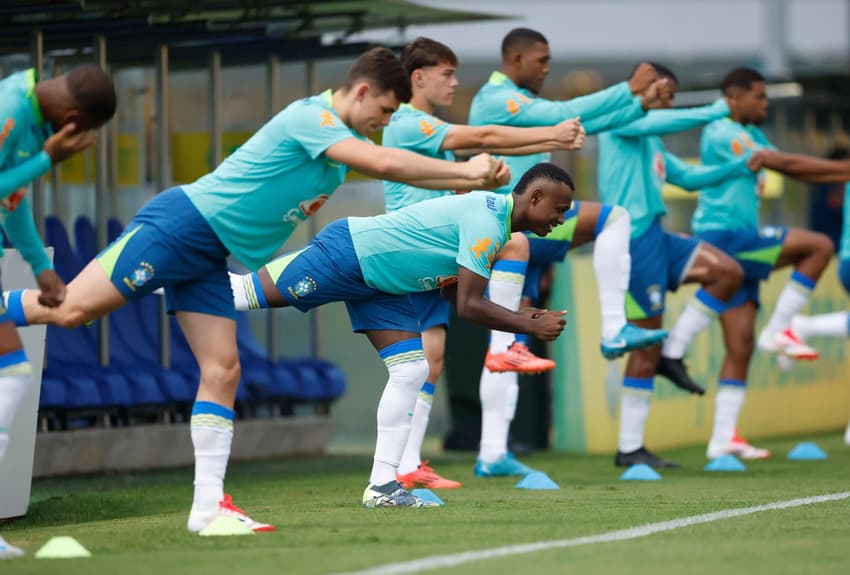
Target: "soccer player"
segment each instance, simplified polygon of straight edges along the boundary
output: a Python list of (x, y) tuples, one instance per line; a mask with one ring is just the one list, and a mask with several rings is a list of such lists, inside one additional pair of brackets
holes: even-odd
[[(0, 222), (7, 236), (30, 265), (41, 292), (41, 304), (51, 307), (61, 304), (65, 296), (65, 284), (55, 272), (37, 231), (26, 195), (28, 184), (46, 173), (51, 167), (93, 144), (96, 138), (89, 132), (102, 126), (114, 114), (116, 99), (112, 80), (97, 66), (82, 66), (56, 78), (40, 81), (34, 69), (18, 72), (0, 81), (0, 120), (2, 127), (0, 134)], [(0, 303), (0, 462), (4, 457), (9, 441), (9, 430), (23, 397), (32, 381), (31, 367), (15, 327), (4, 306)], [(22, 550), (9, 544), (0, 537), (0, 559), (23, 556)]]
[[(630, 252), (641, 264), (639, 268), (633, 269), (629, 283), (627, 314), (630, 320), (645, 328), (660, 328), (662, 324), (666, 291), (674, 291), (684, 283), (702, 284), (677, 325), (678, 331), (700, 332), (719, 313), (734, 294), (743, 280), (743, 270), (733, 259), (707, 243), (665, 231), (660, 222), (666, 211), (662, 196), (663, 184), (669, 182), (689, 190), (717, 184), (727, 179), (752, 174), (745, 155), (718, 166), (690, 166), (666, 150), (660, 136), (700, 126), (727, 115), (730, 107), (721, 99), (711, 105), (695, 108), (655, 110), (629, 125), (603, 133), (600, 137), (599, 192), (603, 202), (624, 206), (632, 217)], [(678, 467), (674, 463), (660, 458), (645, 448), (643, 438), (661, 348), (657, 346), (634, 351), (629, 358), (624, 375), (620, 412), (620, 428), (615, 465), (645, 464), (655, 467)], [(672, 92), (664, 107), (671, 108), (678, 82), (675, 74), (666, 66), (652, 63), (658, 74), (667, 80)], [(680, 337), (675, 329), (664, 345), (681, 347)], [(701, 395), (705, 390), (694, 384), (684, 388)]]
[[(804, 306), (833, 253), (832, 241), (825, 235), (798, 228), (770, 227), (759, 229), (758, 210), (763, 184), (762, 173), (742, 175), (702, 189), (692, 224), (699, 238), (725, 251), (740, 263), (744, 271), (744, 283), (720, 315), (726, 347), (726, 356), (720, 372), (713, 430), (707, 451), (708, 459), (731, 453), (743, 458), (766, 458), (770, 453), (735, 438), (735, 429), (745, 395), (749, 363), (754, 349), (754, 327), (759, 304), (759, 284), (772, 270), (791, 265), (795, 267), (790, 280), (781, 293), (771, 315), (758, 338), (758, 348), (797, 359), (815, 359), (818, 353), (802, 342), (790, 326), (791, 318)], [(730, 116), (707, 125), (702, 134), (701, 157), (704, 164), (714, 165), (737, 161), (751, 151), (757, 151), (764, 166), (800, 180), (811, 182), (847, 181), (850, 177), (850, 162), (783, 153), (775, 149), (757, 125), (766, 118), (768, 104), (764, 79), (757, 71), (747, 68), (737, 68), (728, 73), (721, 86), (730, 107)]]
[[(471, 102), (470, 125), (498, 124), (517, 127), (552, 126), (567, 118), (579, 117), (588, 135), (629, 123), (644, 116), (647, 109), (657, 105), (666, 89), (666, 82), (658, 80), (655, 70), (649, 64), (640, 66), (629, 80), (596, 93), (566, 101), (551, 101), (538, 96), (549, 69), (550, 51), (547, 39), (535, 30), (516, 28), (503, 38), (501, 70), (493, 73)], [(566, 218), (568, 223), (555, 232), (565, 249), (574, 229), (579, 236), (595, 239), (595, 268), (602, 307), (602, 353), (614, 357), (629, 350), (656, 343), (667, 334), (661, 330), (647, 331), (625, 323), (625, 292), (631, 261), (628, 254), (629, 216), (623, 208), (580, 202)], [(482, 412), (482, 437), (475, 472), (478, 477), (525, 475), (533, 470), (513, 458), (507, 447), (509, 428), (515, 412), (518, 389), (518, 375), (507, 370), (529, 373), (552, 369), (554, 362), (537, 358), (512, 333), (492, 331), (480, 385)], [(525, 281), (526, 263), (522, 257), (514, 259), (505, 257), (496, 263), (490, 285), (490, 296), (493, 301), (511, 309), (518, 309)], [(550, 158), (547, 152), (503, 158), (517, 179), (530, 166)], [(526, 238), (516, 238), (521, 245), (514, 248), (520, 254), (529, 253), (529, 263), (535, 265), (542, 250), (530, 251)], [(500, 192), (507, 192), (512, 188), (505, 186)]]
[(414, 407), (429, 370), (422, 347), (420, 321), (408, 294), (425, 292), (441, 286), (455, 304), (459, 316), (495, 329), (530, 334), (547, 341), (555, 339), (563, 330), (565, 313), (528, 308), (519, 313), (494, 304), (484, 296), (494, 259), (513, 231), (530, 230), (543, 235), (563, 221), (563, 215), (570, 208), (574, 187), (568, 174), (553, 164), (543, 163), (531, 168), (520, 180), (512, 194), (474, 193), (456, 197), (435, 198), (375, 217), (341, 219), (329, 225), (304, 248), (280, 257), (254, 273), (239, 277), (235, 291), (237, 309), (294, 306), (302, 312), (331, 301), (346, 301), (354, 332), (364, 332), (387, 366), (390, 375), (378, 407), (376, 448), (371, 476), (363, 497), (364, 507), (423, 506), (423, 501), (407, 492), (397, 481), (397, 469), (408, 438)]
[(217, 516), (232, 516), (256, 531), (273, 531), (273, 526), (252, 520), (224, 494), (223, 484), (233, 436), (233, 407), (240, 371), (235, 332), (235, 311), (225, 259), (230, 253), (254, 270), (269, 260), (301, 221), (317, 211), (341, 183), (350, 168), (380, 179), (399, 179), (427, 187), (486, 188), (497, 187), (507, 174), (502, 164), (486, 154), (461, 164), (427, 158), (402, 150), (374, 146), (365, 137), (387, 123), (400, 102), (410, 99), (410, 80), (396, 57), (387, 48), (375, 48), (362, 55), (349, 71), (342, 87), (294, 102), (281, 111), (211, 173), (188, 185), (175, 187), (158, 194), (139, 211), (124, 233), (87, 265), (69, 285), (64, 303), (53, 309), (38, 304), (38, 291), (10, 291), (6, 305), (18, 325), (45, 323), (74, 327), (98, 318), (163, 286), (170, 311), (175, 312), (200, 367), (200, 383), (190, 425), (195, 457), (195, 490), (187, 527), (192, 532), (200, 531)]
[[(456, 75), (459, 60), (448, 46), (427, 38), (418, 38), (405, 48), (400, 60), (411, 77), (412, 96), (409, 104), (402, 104), (383, 132), (382, 145), (402, 148), (428, 156), (452, 160), (455, 153), (479, 151), (507, 154), (522, 154), (537, 151), (544, 152), (556, 149), (579, 149), (583, 141), (583, 131), (578, 119), (570, 119), (553, 126), (529, 128), (516, 128), (505, 126), (471, 126), (445, 123), (434, 115), (436, 108), (451, 105), (458, 83)], [(408, 488), (418, 485), (428, 488), (454, 488), (462, 486), (459, 482), (440, 477), (421, 457), (421, 450), (434, 397), (435, 387), (443, 371), (446, 333), (449, 317), (449, 303), (442, 298), (437, 289), (409, 295), (419, 318), (424, 351), (429, 365), (429, 375), (420, 392), (412, 420), (410, 436), (399, 467), (399, 482)], [(431, 190), (403, 183), (384, 182), (386, 212), (390, 212), (424, 200), (456, 193), (451, 190)], [(496, 260), (521, 258), (517, 250), (502, 249)]]

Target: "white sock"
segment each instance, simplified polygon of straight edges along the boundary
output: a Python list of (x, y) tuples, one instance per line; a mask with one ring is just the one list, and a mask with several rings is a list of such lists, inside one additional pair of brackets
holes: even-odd
[(430, 371), (422, 349), (421, 339), (411, 339), (393, 344), (380, 351), (381, 356), (388, 368), (389, 378), (379, 403), (377, 414), (377, 436), (374, 460), (369, 482), (375, 485), (382, 485), (395, 480), (401, 458), (407, 444), (418, 394)]
[(602, 230), (595, 240), (593, 255), (593, 264), (598, 287), (602, 321), (602, 338), (615, 338), (626, 323), (625, 300), (630, 277), (631, 261), (629, 249), (630, 235), (630, 218), (628, 212), (620, 206), (614, 206), (606, 221)]
[(744, 385), (725, 385), (721, 382), (719, 386), (716, 398), (715, 413), (711, 442), (723, 445), (731, 441), (734, 437), (739, 415), (745, 399), (746, 389)]
[(620, 426), (618, 440), (618, 450), (622, 453), (630, 453), (644, 446), (644, 428), (650, 409), (652, 391), (654, 382), (652, 378), (636, 378), (624, 377), (623, 382), (620, 410)]
[(411, 429), (398, 469), (398, 473), (403, 475), (415, 471), (422, 462), (421, 450), (425, 435), (434, 398), (434, 385), (427, 381), (422, 387), (417, 398), (411, 423)]
[(2, 461), (8, 445), (9, 437), (9, 431), (22, 399), (28, 387), (32, 381), (32, 369), (23, 350), (19, 350), (0, 356), (0, 364), (4, 364), (0, 369), (0, 461)]
[(794, 321), (794, 328), (799, 336), (804, 339), (819, 336), (844, 337), (850, 336), (850, 312), (845, 311), (831, 313), (813, 316), (798, 316)]
[(233, 411), (215, 403), (199, 401), (193, 407), (190, 427), (195, 459), (195, 469), (193, 509), (202, 514), (216, 511), (224, 495), (224, 481), (233, 438)]
[(714, 319), (723, 311), (724, 304), (704, 290), (700, 288), (677, 320), (673, 328), (669, 333), (663, 347), (662, 355), (669, 358), (682, 359), (688, 347), (695, 337), (709, 326)]
[(254, 309), (268, 308), (268, 305), (262, 290), (257, 273), (241, 275), (228, 272), (234, 299), (234, 306), (237, 311), (246, 311)]
[(780, 332), (788, 327), (792, 317), (796, 314), (806, 305), (814, 287), (814, 282), (798, 272), (794, 271), (789, 281), (781, 292), (776, 304), (772, 315), (763, 329), (764, 333), (776, 333)]
[(494, 463), (509, 452), (507, 445), (510, 426), (515, 414), (519, 389), (517, 373), (512, 372), (494, 373), (483, 367), (479, 391), (482, 408), (482, 426), (479, 455), (479, 459), (487, 463)]
[[(521, 300), (527, 262), (518, 260), (499, 260), (494, 263), (489, 284), (489, 299), (494, 303), (513, 311), (517, 311)], [(503, 353), (515, 341), (515, 334), (491, 329), (489, 349), (491, 353)]]

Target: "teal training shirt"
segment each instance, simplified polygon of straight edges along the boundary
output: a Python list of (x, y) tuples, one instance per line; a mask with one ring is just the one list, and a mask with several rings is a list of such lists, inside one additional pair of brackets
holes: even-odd
[[(432, 158), (450, 161), (454, 161), (454, 154), (450, 151), (441, 149), (442, 144), (451, 126), (434, 116), (416, 108), (409, 104), (401, 104), (399, 110), (393, 115), (389, 124), (383, 131), (382, 145), (405, 149)], [(432, 190), (396, 182), (384, 181), (383, 186), (385, 197), (385, 210), (389, 212), (428, 199), (454, 194), (453, 190)]]
[(850, 259), (850, 182), (845, 185), (845, 191), (843, 209), (843, 223), (839, 257), (842, 260), (846, 260)]
[[(724, 230), (757, 229), (759, 224), (758, 211), (764, 184), (764, 171), (757, 173), (749, 172), (702, 189), (692, 221), (692, 227), (696, 233), (708, 230)], [(745, 126), (728, 118), (724, 118), (707, 125), (703, 131), (701, 141), (701, 158), (704, 165), (717, 165), (740, 159), (749, 153), (761, 149), (775, 149), (761, 130), (753, 125)]]
[(665, 181), (692, 191), (717, 183), (733, 174), (742, 174), (747, 171), (744, 159), (717, 166), (690, 166), (666, 150), (660, 136), (698, 127), (727, 115), (729, 111), (725, 100), (721, 99), (712, 104), (701, 107), (650, 111), (646, 116), (625, 126), (602, 133), (599, 137), (599, 161), (598, 165), (599, 193), (602, 202), (624, 207), (630, 214), (633, 238), (643, 235), (656, 219), (666, 214), (662, 191)]
[(330, 146), (352, 137), (363, 138), (343, 123), (332, 107), (332, 92), (328, 90), (321, 94), (293, 102), (268, 122), (212, 172), (183, 188), (228, 250), (253, 271), (267, 262), (301, 222), (317, 211), (344, 180), (348, 167), (328, 159), (324, 153)]
[(50, 124), (44, 121), (34, 89), (38, 79), (34, 68), (10, 75), (0, 82), (0, 222), (12, 244), (20, 251), (22, 256), (30, 265), (35, 276), (52, 267), (34, 222), (32, 212), (25, 194), (30, 183), (47, 172), (51, 166), (50, 158), (43, 148), (52, 131)]
[(514, 197), (485, 191), (457, 196), (445, 197), (425, 201), (382, 215), (371, 217), (349, 217), (348, 222), (352, 240), (366, 284), (387, 293), (402, 294), (433, 290), (456, 282), (459, 265), (483, 277), (489, 278), (492, 264), (500, 249), (511, 238), (510, 221)]
[[(598, 92), (566, 101), (553, 101), (542, 98), (525, 89), (520, 88), (503, 73), (494, 70), (489, 80), (477, 93), (471, 105), (469, 125), (504, 125), (518, 127), (532, 127), (551, 126), (576, 116), (580, 117), (588, 135), (594, 134), (611, 128), (628, 124), (644, 115), (640, 97), (633, 97), (626, 81)], [(505, 156), (504, 160), (511, 170), (511, 180), (509, 184), (494, 191), (498, 193), (509, 194), (526, 171), (538, 163), (549, 161), (551, 156), (548, 152), (523, 156)]]

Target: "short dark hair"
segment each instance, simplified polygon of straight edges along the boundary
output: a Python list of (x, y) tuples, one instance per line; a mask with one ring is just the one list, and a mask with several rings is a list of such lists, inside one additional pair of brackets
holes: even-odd
[(507, 58), (511, 53), (520, 50), (527, 48), (536, 43), (548, 44), (547, 39), (540, 32), (527, 28), (516, 28), (507, 33), (502, 42), (501, 50), (503, 59)]
[(574, 191), (575, 187), (572, 179), (566, 171), (552, 163), (546, 162), (537, 164), (524, 173), (512, 192), (518, 195), (523, 195), (534, 180), (543, 179), (554, 182), (564, 182), (570, 189)]
[(392, 90), (400, 102), (404, 103), (409, 101), (411, 97), (411, 90), (410, 79), (400, 61), (392, 51), (384, 47), (375, 47), (361, 55), (349, 70), (343, 85), (344, 89), (351, 89), (357, 82), (364, 81), (381, 94)]
[(95, 127), (99, 127), (106, 123), (115, 114), (117, 99), (113, 80), (97, 65), (84, 65), (71, 70), (67, 75), (67, 86), (76, 106), (84, 117)]
[(446, 45), (431, 39), (423, 37), (418, 37), (404, 48), (401, 58), (401, 62), (408, 75), (412, 74), (417, 69), (443, 64), (447, 64), (453, 66), (457, 66), (458, 62), (456, 54)]
[(726, 95), (730, 88), (739, 88), (746, 91), (751, 88), (753, 83), (760, 82), (764, 82), (765, 78), (758, 72), (752, 68), (744, 67), (740, 67), (732, 70), (726, 75), (721, 85), (722, 92)]
[[(678, 79), (674, 72), (667, 66), (663, 64), (657, 62), (651, 61), (647, 61), (656, 71), (660, 78), (667, 78), (678, 84)], [(632, 73), (641, 65), (637, 64), (633, 70)]]

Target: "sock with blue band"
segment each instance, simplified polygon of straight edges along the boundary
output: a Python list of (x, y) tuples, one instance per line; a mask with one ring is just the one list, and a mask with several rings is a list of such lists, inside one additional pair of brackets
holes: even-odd
[(425, 382), (420, 390), (416, 402), (409, 436), (398, 469), (398, 473), (403, 475), (415, 471), (422, 462), (421, 450), (425, 435), (434, 399), (435, 385), (429, 382)]
[(704, 289), (699, 289), (677, 320), (665, 341), (662, 354), (667, 358), (681, 359), (694, 338), (703, 331), (724, 311), (725, 303), (713, 296)]
[[(512, 311), (518, 311), (521, 299), (527, 265), (527, 261), (517, 260), (498, 260), (493, 264), (491, 276), (488, 287), (489, 299), (493, 302)], [(515, 340), (515, 334), (491, 329), (490, 340), (490, 353), (504, 353)]]
[(801, 310), (807, 303), (816, 284), (814, 280), (795, 270), (778, 298), (772, 315), (763, 329), (763, 333), (778, 333), (786, 329), (790, 324), (791, 318)]
[(232, 444), (234, 411), (228, 408), (212, 402), (196, 401), (193, 407), (190, 423), (190, 429), (195, 457), (195, 471), (193, 509), (202, 513), (215, 512), (224, 495), (224, 480)]
[(718, 390), (715, 405), (715, 414), (711, 442), (721, 445), (727, 444), (734, 438), (740, 412), (744, 402), (746, 391), (746, 381), (731, 379), (721, 379), (718, 383)]
[(644, 430), (650, 407), (651, 397), (654, 386), (654, 378), (646, 378), (624, 377), (621, 397), (620, 412), (620, 426), (618, 440), (618, 451), (625, 453), (630, 453), (642, 447), (644, 443)]

